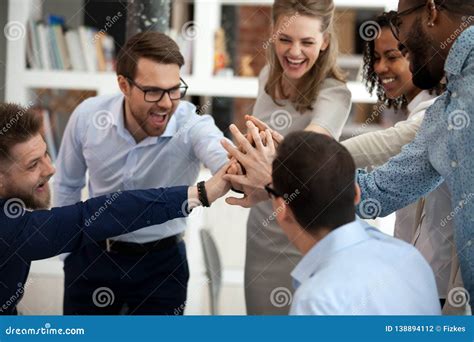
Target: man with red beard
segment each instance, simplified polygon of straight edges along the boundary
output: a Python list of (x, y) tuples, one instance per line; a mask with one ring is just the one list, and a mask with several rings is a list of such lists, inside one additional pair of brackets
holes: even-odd
[(17, 314), (16, 307), (24, 292), (31, 261), (51, 257), (58, 254), (75, 250), (89, 244), (95, 245), (109, 237), (136, 230), (151, 224), (160, 224), (172, 219), (185, 217), (189, 210), (201, 202), (207, 206), (228, 191), (231, 186), (222, 179), (224, 169), (204, 184), (200, 183), (198, 187), (176, 186), (177, 187), (145, 190), (118, 191), (106, 196), (94, 198), (65, 207), (46, 210), (50, 205), (49, 179), (56, 173), (48, 154), (45, 142), (41, 134), (41, 117), (26, 109), (14, 104), (0, 104), (0, 277), (0, 314)]
[[(220, 144), (223, 135), (209, 115), (197, 115), (195, 106), (181, 99), (186, 95), (187, 85), (180, 75), (180, 68), (185, 62), (176, 43), (166, 35), (156, 32), (144, 32), (131, 37), (122, 48), (117, 57), (116, 74), (121, 93), (109, 96), (101, 96), (86, 100), (77, 107), (69, 120), (60, 149), (58, 159), (58, 173), (55, 179), (55, 205), (67, 205), (80, 200), (81, 189), (85, 186), (87, 171), (89, 195), (93, 197), (115, 191), (178, 185), (195, 183), (202, 163), (214, 174), (227, 163), (227, 154)], [(189, 275), (185, 246), (182, 237), (186, 227), (186, 219), (182, 218), (162, 225), (151, 225), (139, 231), (114, 237), (97, 245), (89, 245), (67, 257), (64, 264), (65, 278), (64, 313), (69, 314), (174, 314), (176, 308), (182, 308), (186, 302), (187, 286)], [(114, 306), (96, 307), (91, 298), (96, 288), (107, 286), (115, 292)]]

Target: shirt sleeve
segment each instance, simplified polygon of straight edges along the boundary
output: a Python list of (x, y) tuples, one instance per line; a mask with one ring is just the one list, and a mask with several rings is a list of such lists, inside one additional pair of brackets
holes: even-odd
[(9, 255), (15, 254), (26, 260), (37, 260), (51, 257), (61, 253), (70, 252), (94, 241), (100, 241), (110, 237), (121, 235), (150, 225), (161, 224), (169, 220), (185, 216), (187, 211), (188, 186), (180, 186), (179, 187), (126, 191), (90, 199), (84, 202), (79, 202), (74, 205), (47, 210), (27, 211), (18, 218), (5, 218), (2, 226), (7, 227), (0, 236), (1, 240), (6, 246), (2, 258)]
[(63, 137), (57, 160), (55, 164), (57, 170), (54, 179), (53, 189), (54, 193), (53, 198), (53, 206), (63, 206), (76, 203), (81, 200), (81, 190), (84, 188), (86, 180), (85, 176), (87, 167), (83, 154), (83, 140), (86, 130), (84, 119), (85, 104), (83, 103), (77, 107), (71, 116), (67, 124)]
[(352, 97), (350, 91), (344, 83), (333, 79), (327, 79), (323, 87), (319, 92), (315, 103), (313, 106), (313, 115), (311, 123), (319, 126), (327, 130), (332, 135), (334, 139), (339, 140), (349, 115), (351, 107), (351, 101)]
[(351, 154), (358, 168), (372, 167), (381, 165), (385, 163), (392, 157), (400, 153), (403, 146), (413, 141), (422, 121), (422, 116), (412, 120), (405, 120), (396, 124), (394, 127), (374, 132), (363, 134), (341, 142), (348, 150)]
[(449, 173), (446, 178), (451, 191), (452, 205), (454, 215), (456, 244), (464, 283), (471, 296), (470, 304), (474, 306), (474, 274), (472, 264), (474, 259), (473, 240), (474, 214), (474, 179), (473, 175), (474, 165), (474, 155), (472, 150), (474, 145), (474, 99), (473, 95), (474, 83), (474, 54), (471, 50), (470, 56), (467, 60), (461, 74), (456, 76), (457, 80), (450, 85), (448, 82), (449, 98), (445, 110), (447, 114), (447, 126), (453, 128), (447, 131), (448, 137), (447, 141), (449, 153), (452, 159)]
[(371, 219), (381, 216), (385, 216), (416, 201), (419, 198), (430, 192), (440, 185), (443, 180), (439, 174), (433, 167), (429, 159), (427, 144), (428, 139), (425, 136), (427, 129), (423, 129), (423, 125), (413, 142), (403, 147), (401, 153), (391, 159), (385, 164), (369, 173), (359, 168), (356, 173), (356, 178), (361, 190), (361, 201), (357, 208), (357, 214), (364, 219)]
[(214, 119), (209, 115), (203, 115), (198, 117), (195, 124), (190, 129), (188, 133), (192, 144), (194, 153), (199, 160), (203, 163), (205, 167), (209, 168), (213, 174), (223, 167), (228, 160), (227, 153), (220, 142), (224, 137), (223, 133), (220, 130), (215, 124)]
[(340, 309), (333, 303), (328, 302), (321, 298), (310, 298), (312, 299), (297, 300), (293, 302), (290, 310), (290, 315), (337, 315)]

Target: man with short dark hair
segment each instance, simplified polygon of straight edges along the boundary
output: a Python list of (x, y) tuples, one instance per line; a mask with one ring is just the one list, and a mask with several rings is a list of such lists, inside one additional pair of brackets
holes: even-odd
[(99, 241), (153, 224), (158, 224), (184, 216), (203, 199), (207, 202), (212, 202), (227, 192), (230, 186), (222, 178), (224, 169), (198, 189), (194, 187), (180, 186), (147, 190), (117, 191), (110, 195), (90, 199), (67, 207), (47, 209), (50, 204), (49, 180), (55, 172), (48, 154), (45, 142), (41, 134), (42, 118), (28, 109), (14, 104), (0, 104), (0, 274), (0, 314), (17, 314), (16, 306), (23, 296), (31, 261), (51, 257), (58, 254), (75, 250), (89, 244), (95, 244)]
[[(86, 184), (86, 171), (89, 175), (88, 187), (90, 197), (119, 190), (160, 187), (195, 183), (202, 163), (214, 174), (227, 163), (227, 155), (219, 143), (223, 136), (210, 115), (197, 115), (195, 105), (182, 100), (186, 93), (187, 85), (180, 77), (180, 68), (185, 62), (176, 43), (162, 32), (144, 32), (131, 37), (122, 48), (117, 57), (117, 79), (121, 94), (95, 97), (85, 101), (78, 106), (69, 120), (60, 149), (57, 163), (58, 173), (55, 178), (54, 199), (56, 206), (74, 203), (80, 199), (81, 190)], [(186, 218), (181, 218), (162, 225), (151, 225), (139, 231), (118, 236), (96, 245), (89, 245), (66, 258), (64, 267), (65, 277), (64, 314), (173, 314), (185, 305), (189, 273), (185, 246), (182, 236), (186, 227)], [(115, 304), (105, 307), (97, 307), (92, 300), (92, 295), (96, 289), (104, 286), (109, 287), (115, 294)]]
[[(290, 240), (304, 256), (292, 272), (296, 292), (293, 298), (290, 314), (303, 315), (439, 315), (441, 311), (433, 272), (421, 254), (411, 245), (384, 234), (355, 217), (355, 205), (360, 201), (360, 191), (354, 180), (355, 165), (350, 153), (340, 144), (330, 137), (310, 132), (300, 132), (289, 134), (278, 148), (272, 167), (271, 183), (264, 187), (271, 198), (276, 219)], [(257, 149), (263, 154), (269, 156), (273, 155), (271, 135), (264, 146), (254, 125), (251, 130)], [(252, 147), (238, 131), (234, 131), (234, 137), (247, 154), (252, 154)], [(227, 145), (229, 151), (246, 165), (243, 154)]]

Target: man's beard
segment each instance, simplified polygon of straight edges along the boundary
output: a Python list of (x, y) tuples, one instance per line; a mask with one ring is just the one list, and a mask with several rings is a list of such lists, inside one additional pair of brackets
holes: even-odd
[(444, 60), (440, 60), (441, 57), (434, 47), (437, 46), (423, 30), (420, 19), (415, 22), (407, 40), (404, 44), (408, 50), (410, 55), (410, 59), (413, 82), (415, 86), (421, 89), (429, 90), (438, 86), (444, 76)]
[(49, 183), (44, 185), (45, 196), (39, 198), (32, 193), (11, 185), (5, 191), (9, 199), (14, 198), (21, 200), (24, 204), (26, 209), (36, 210), (41, 209), (46, 209), (50, 208), (51, 196), (49, 188)]

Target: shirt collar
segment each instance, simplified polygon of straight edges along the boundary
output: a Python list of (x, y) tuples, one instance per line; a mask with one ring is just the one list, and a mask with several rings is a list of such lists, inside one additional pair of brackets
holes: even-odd
[[(124, 118), (124, 106), (125, 96), (119, 96), (117, 100), (113, 103), (111, 108), (113, 117), (113, 125), (117, 127), (118, 132), (124, 137), (128, 139), (133, 138), (130, 133), (125, 127)], [(176, 115), (181, 106), (179, 105), (175, 112), (172, 116), (163, 134), (159, 137), (148, 137), (141, 142), (140, 145), (145, 145), (156, 144), (159, 138), (164, 137), (171, 137), (177, 132), (177, 128)]]
[(463, 31), (462, 33), (454, 43), (448, 55), (445, 65), (445, 70), (447, 74), (454, 75), (459, 75), (462, 70), (466, 60), (468, 57), (474, 46), (474, 26), (471, 26)]
[[(428, 90), (422, 90), (407, 106), (407, 108), (410, 116), (409, 117), (419, 111), (418, 107), (422, 108), (422, 104), (429, 101), (430, 104), (436, 96), (431, 94)], [(422, 109), (425, 109), (429, 106), (425, 106), (427, 107)]]
[(320, 267), (323, 264), (335, 254), (342, 250), (369, 239), (371, 238), (365, 229), (370, 226), (363, 221), (357, 219), (354, 221), (335, 229), (317, 243), (310, 250), (297, 265), (291, 274), (293, 278), (295, 287), (297, 287), (302, 283), (309, 279)]

